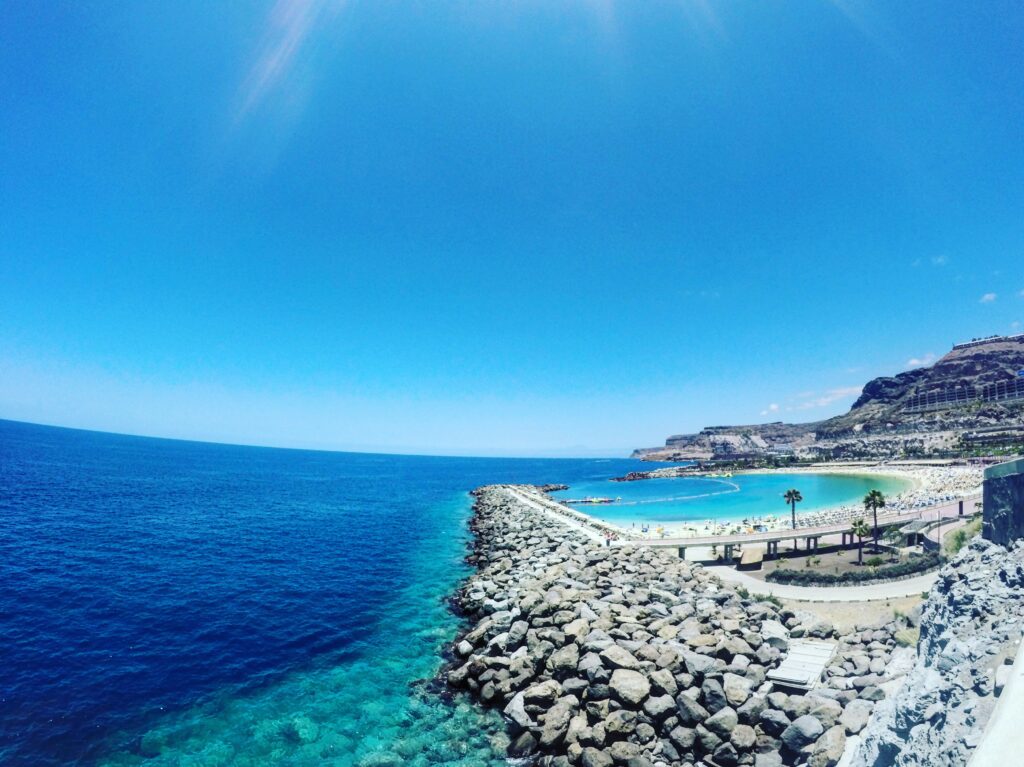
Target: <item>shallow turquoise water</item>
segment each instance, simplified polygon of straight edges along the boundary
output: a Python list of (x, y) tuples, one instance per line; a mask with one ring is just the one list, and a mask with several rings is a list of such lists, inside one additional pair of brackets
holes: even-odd
[(558, 498), (608, 497), (621, 499), (609, 504), (581, 504), (573, 507), (590, 515), (619, 525), (666, 524), (683, 522), (736, 521), (769, 515), (789, 515), (790, 511), (782, 496), (790, 488), (799, 489), (804, 499), (797, 507), (797, 514), (848, 504), (858, 504), (870, 489), (879, 489), (889, 497), (911, 488), (911, 482), (889, 477), (809, 473), (805, 474), (744, 474), (726, 478), (693, 477), (645, 480), (632, 482), (588, 481), (571, 485), (569, 490), (555, 493)]
[(146, 439), (0, 421), (0, 763), (5, 767), (286, 765), (480, 767), (504, 763), (504, 740), (499, 721), (459, 698), (450, 700), (427, 685), (459, 623), (445, 601), (470, 569), (465, 563), (471, 488), (491, 482), (587, 482), (644, 467), (636, 461), (478, 459), (331, 453), (244, 447)]

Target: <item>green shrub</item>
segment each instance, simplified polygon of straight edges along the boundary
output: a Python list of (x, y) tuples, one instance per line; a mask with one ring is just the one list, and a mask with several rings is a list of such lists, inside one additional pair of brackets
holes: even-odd
[(907, 560), (891, 566), (857, 570), (838, 574), (812, 571), (787, 569), (778, 569), (766, 574), (766, 580), (770, 582), (812, 586), (817, 585), (854, 585), (877, 580), (899, 578), (924, 572), (940, 566), (941, 558), (935, 551), (920, 555), (912, 555)]
[(968, 523), (949, 534), (944, 541), (944, 548), (947, 556), (954, 556), (960, 551), (967, 542), (981, 531), (982, 522), (981, 518)]

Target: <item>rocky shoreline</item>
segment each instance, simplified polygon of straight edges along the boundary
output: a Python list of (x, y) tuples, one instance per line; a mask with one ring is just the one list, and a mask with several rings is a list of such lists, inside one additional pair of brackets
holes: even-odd
[(1008, 548), (977, 537), (943, 570), (923, 609), (919, 658), (907, 677), (907, 684), (897, 695), (881, 704), (851, 762), (854, 767), (924, 767), (967, 764), (984, 731), (1009, 672), (1024, 629), (1024, 542), (1017, 541)]
[[(907, 627), (906, 619), (861, 626), (844, 636), (811, 613), (793, 612), (725, 585), (701, 567), (643, 546), (607, 547), (521, 500), (536, 488), (489, 485), (474, 492), (473, 549), (468, 559), (479, 571), (457, 592), (456, 603), (468, 618), (467, 631), (452, 644), (452, 662), (440, 674), (445, 683), (504, 713), (511, 741), (508, 754), (547, 767), (732, 765), (834, 767), (846, 748), (848, 739), (864, 728), (876, 703), (898, 688), (901, 674), (913, 663), (913, 650), (897, 646), (896, 634)], [(777, 690), (765, 677), (782, 660), (791, 639), (813, 637), (837, 642), (837, 650), (817, 688), (807, 693)]]

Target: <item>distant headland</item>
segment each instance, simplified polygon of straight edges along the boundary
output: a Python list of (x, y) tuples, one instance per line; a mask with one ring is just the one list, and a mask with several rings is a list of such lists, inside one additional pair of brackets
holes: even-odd
[(1015, 452), (1024, 444), (1024, 335), (994, 336), (957, 344), (935, 364), (868, 381), (848, 413), (817, 422), (796, 424), (778, 423), (708, 427), (695, 434), (679, 434), (668, 437), (664, 446), (635, 450), (632, 457), (653, 461), (778, 462), (866, 459), (933, 458), (959, 458)]

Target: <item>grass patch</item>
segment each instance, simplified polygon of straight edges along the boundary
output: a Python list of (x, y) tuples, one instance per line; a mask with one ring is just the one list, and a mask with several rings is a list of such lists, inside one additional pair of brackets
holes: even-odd
[(970, 522), (946, 536), (943, 543), (945, 554), (950, 557), (956, 555), (967, 543), (972, 538), (981, 532), (982, 522), (981, 518)]
[(896, 632), (894, 638), (897, 644), (902, 647), (916, 647), (920, 637), (920, 628), (907, 628)]

